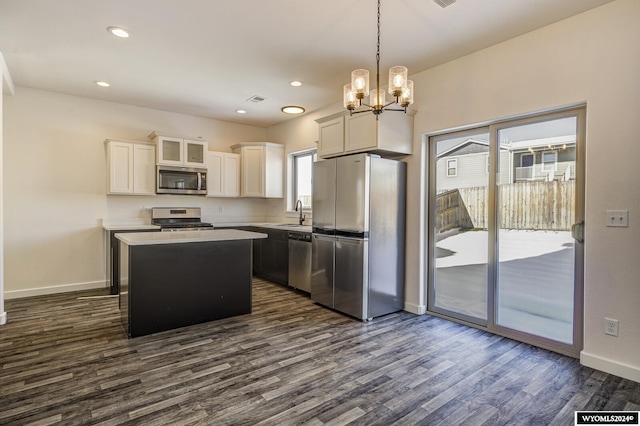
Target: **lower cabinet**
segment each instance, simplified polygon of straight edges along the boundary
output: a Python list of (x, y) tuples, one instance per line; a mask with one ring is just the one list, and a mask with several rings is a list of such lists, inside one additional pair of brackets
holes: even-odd
[(288, 285), (288, 271), (289, 259), (288, 236), (288, 231), (256, 227), (236, 227), (236, 229), (240, 229), (268, 234), (268, 239), (259, 239), (253, 240), (253, 275), (282, 285)]

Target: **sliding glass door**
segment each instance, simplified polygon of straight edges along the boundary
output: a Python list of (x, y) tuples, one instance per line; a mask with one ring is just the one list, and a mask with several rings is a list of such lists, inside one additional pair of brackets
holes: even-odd
[(433, 301), (430, 310), (446, 314), (450, 314), (467, 321), (482, 324), (486, 323), (487, 317), (488, 214), (489, 164), (490, 148), (488, 128), (464, 133), (458, 133), (433, 139), (432, 143), (434, 198), (432, 214), (434, 219), (434, 243), (432, 254), (435, 264), (433, 272), (433, 284), (429, 299)]
[(584, 109), (574, 110), (499, 123), (468, 132), (448, 134), (430, 138), (430, 206), (429, 222), (430, 268), (428, 309), (432, 312), (475, 324), (491, 331), (567, 354), (577, 355), (582, 346), (582, 249), (580, 224), (583, 217), (583, 177)]

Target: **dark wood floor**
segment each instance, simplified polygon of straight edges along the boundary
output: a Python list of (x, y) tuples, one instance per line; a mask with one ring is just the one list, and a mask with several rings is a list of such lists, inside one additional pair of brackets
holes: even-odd
[(116, 298), (78, 298), (104, 292), (85, 292), (6, 301), (9, 323), (0, 329), (0, 424), (23, 425), (116, 425), (120, 424), (169, 425), (341, 425), (348, 424), (369, 425), (412, 424), (429, 425), (574, 424), (574, 410), (640, 410), (640, 384), (580, 366), (577, 360), (431, 316), (417, 316), (402, 312), (362, 323), (314, 304), (309, 298), (268, 282), (254, 280), (254, 308), (252, 314), (128, 340), (120, 325)]

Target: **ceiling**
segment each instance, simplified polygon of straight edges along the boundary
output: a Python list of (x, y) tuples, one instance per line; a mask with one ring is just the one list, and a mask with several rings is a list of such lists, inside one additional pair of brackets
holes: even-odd
[[(349, 83), (352, 69), (366, 68), (375, 74), (376, 24), (376, 2), (372, 0), (180, 0), (0, 0), (0, 49), (16, 85), (257, 126), (267, 127), (291, 118), (279, 110), (284, 105), (301, 105), (309, 112), (341, 101), (343, 84)], [(381, 82), (385, 85), (389, 66), (407, 65), (410, 75), (612, 1), (604, 0), (459, 0), (444, 9), (432, 0), (381, 0)], [(120, 26), (132, 32), (128, 39), (117, 38), (106, 31), (107, 26)], [(112, 87), (102, 89), (93, 83), (98, 80), (108, 81)], [(246, 102), (254, 94), (266, 99), (259, 103)], [(302, 81), (302, 87), (290, 87), (291, 80)], [(239, 115), (236, 109), (244, 109), (248, 113)]]

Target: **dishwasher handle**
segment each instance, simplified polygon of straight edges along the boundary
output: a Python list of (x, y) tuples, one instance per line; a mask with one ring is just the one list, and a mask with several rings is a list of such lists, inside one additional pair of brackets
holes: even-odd
[(294, 232), (289, 232), (288, 237), (289, 240), (308, 242), (310, 243), (312, 238), (310, 233)]

